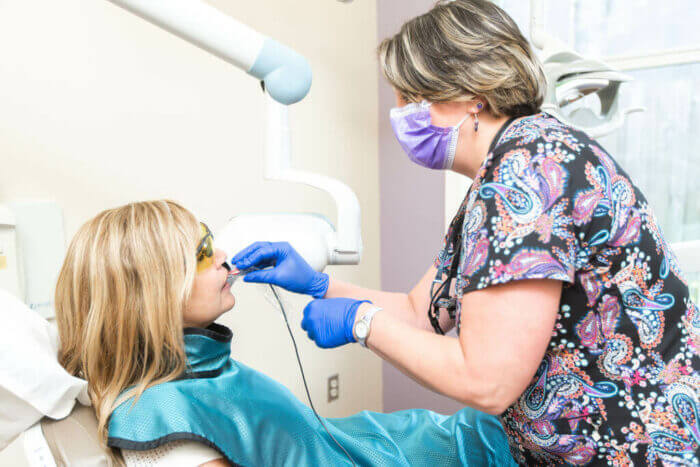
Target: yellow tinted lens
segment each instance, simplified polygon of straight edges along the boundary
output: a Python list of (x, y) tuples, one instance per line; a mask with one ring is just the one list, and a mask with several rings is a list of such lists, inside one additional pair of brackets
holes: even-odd
[(197, 251), (197, 271), (200, 272), (206, 269), (214, 263), (214, 257), (213, 236), (206, 224), (200, 223), (200, 228), (202, 235)]

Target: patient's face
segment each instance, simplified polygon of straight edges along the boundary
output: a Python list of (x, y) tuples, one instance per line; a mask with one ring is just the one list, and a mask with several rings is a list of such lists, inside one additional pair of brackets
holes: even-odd
[(219, 316), (235, 306), (235, 299), (231, 292), (231, 287), (226, 282), (228, 270), (221, 265), (226, 261), (225, 252), (217, 249), (214, 254), (214, 262), (212, 266), (200, 271), (196, 274), (192, 292), (184, 313), (183, 320), (185, 327), (205, 327), (215, 321)]

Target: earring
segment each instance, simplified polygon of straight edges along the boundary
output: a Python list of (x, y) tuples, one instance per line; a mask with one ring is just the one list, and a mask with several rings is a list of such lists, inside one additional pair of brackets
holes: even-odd
[[(477, 132), (478, 132), (479, 123), (478, 116), (478, 112), (477, 112), (475, 113), (474, 114), (474, 121), (475, 119), (474, 126), (474, 131)], [(482, 110), (483, 106), (483, 105), (480, 101), (477, 105), (477, 107), (478, 111)]]

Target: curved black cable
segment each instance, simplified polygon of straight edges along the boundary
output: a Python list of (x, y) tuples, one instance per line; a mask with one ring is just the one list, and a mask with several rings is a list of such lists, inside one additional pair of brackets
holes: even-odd
[(317, 412), (313, 404), (310, 394), (300, 358), (297, 346), (288, 320), (287, 315), (281, 300), (272, 284), (268, 284), (273, 293), (280, 307), (293, 344), (306, 392), (310, 405), (315, 415), (327, 433), (335, 443), (345, 454), (353, 465), (356, 466), (356, 465), (352, 457), (330, 432), (322, 419)]

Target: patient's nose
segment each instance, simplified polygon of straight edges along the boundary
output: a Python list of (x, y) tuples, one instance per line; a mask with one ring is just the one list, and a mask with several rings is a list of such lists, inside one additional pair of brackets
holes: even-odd
[(224, 267), (222, 263), (225, 263), (227, 259), (226, 255), (224, 251), (220, 249), (216, 249), (215, 252), (214, 256), (215, 264), (219, 267)]

